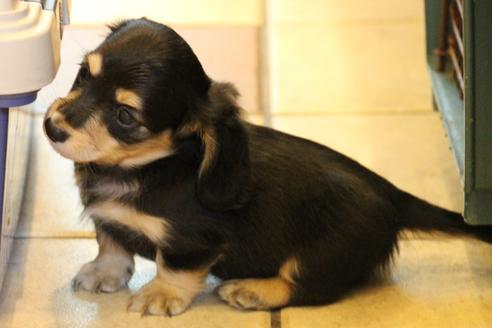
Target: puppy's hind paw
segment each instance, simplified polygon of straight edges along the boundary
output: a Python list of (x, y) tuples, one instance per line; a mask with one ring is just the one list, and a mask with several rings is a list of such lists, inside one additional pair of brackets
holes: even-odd
[(254, 292), (245, 288), (242, 285), (240, 281), (229, 281), (219, 288), (218, 293), (219, 297), (230, 305), (238, 309), (260, 309), (265, 307), (261, 302), (261, 300), (258, 295)]
[(234, 280), (225, 282), (218, 290), (219, 297), (230, 305), (238, 309), (253, 310), (263, 310), (281, 307), (287, 305), (289, 301), (291, 293), (291, 287), (288, 283), (281, 279), (272, 278), (274, 279), (256, 279)]

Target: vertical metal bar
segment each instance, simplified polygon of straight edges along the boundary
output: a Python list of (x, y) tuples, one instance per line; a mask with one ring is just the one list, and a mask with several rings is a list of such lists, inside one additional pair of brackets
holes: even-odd
[(435, 51), (438, 58), (438, 65), (437, 70), (440, 72), (444, 72), (446, 65), (446, 58), (448, 45), (447, 42), (447, 36), (449, 16), (449, 10), (448, 12), (449, 4), (449, 0), (441, 0), (441, 10), (440, 33), (440, 43), (439, 48)]
[(462, 2), (461, 1), (463, 0), (454, 0), (455, 7), (456, 7), (461, 19), (462, 22), (464, 19), (464, 15)]
[(457, 13), (456, 7), (451, 5), (450, 9), (451, 13), (451, 19), (450, 19), (452, 34), (453, 35), (460, 52), (463, 57), (464, 52), (464, 48), (462, 38), (463, 40), (463, 36), (462, 32), (459, 27), (461, 25), (462, 27), (463, 23), (464, 22), (458, 20), (460, 19)]
[(6, 169), (7, 147), (8, 125), (8, 121), (9, 113), (8, 108), (0, 108), (0, 234), (2, 229), (4, 202), (5, 183), (6, 175), (5, 177)]

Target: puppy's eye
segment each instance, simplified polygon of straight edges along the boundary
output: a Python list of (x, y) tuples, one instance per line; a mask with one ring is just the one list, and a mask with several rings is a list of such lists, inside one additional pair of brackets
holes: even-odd
[(88, 79), (89, 77), (89, 72), (88, 68), (84, 65), (82, 65), (79, 70), (78, 76), (78, 80), (80, 81), (84, 81)]
[(124, 106), (120, 106), (118, 109), (118, 123), (122, 126), (126, 128), (132, 128), (137, 126), (138, 124), (136, 120), (134, 118), (130, 113), (128, 108)]

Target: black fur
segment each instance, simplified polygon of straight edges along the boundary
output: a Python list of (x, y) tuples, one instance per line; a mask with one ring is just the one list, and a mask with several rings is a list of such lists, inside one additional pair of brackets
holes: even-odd
[[(128, 87), (139, 91), (144, 97), (144, 122), (153, 135), (168, 129), (173, 130), (174, 154), (139, 167), (125, 168), (86, 163), (75, 164), (84, 206), (103, 199), (92, 191), (91, 186), (109, 180), (124, 183), (135, 179), (140, 184), (139, 194), (120, 198), (122, 202), (167, 221), (171, 228), (171, 234), (164, 242), (155, 244), (145, 237), (118, 225), (98, 221), (98, 227), (131, 251), (153, 259), (157, 248), (161, 248), (166, 264), (176, 270), (189, 270), (213, 265), (210, 272), (224, 279), (273, 277), (288, 258), (295, 257), (300, 267), (290, 305), (324, 304), (335, 301), (356, 285), (362, 283), (388, 264), (397, 246), (398, 235), (404, 229), (464, 234), (490, 241), (490, 231), (467, 226), (460, 215), (429, 204), (400, 190), (383, 178), (343, 155), (322, 145), (267, 128), (246, 123), (239, 118), (235, 92), (230, 86), (210, 81), (190, 47), (170, 28), (144, 19), (121, 22), (98, 49), (104, 58), (103, 76), (89, 81), (76, 81), (74, 88), (85, 87), (79, 102), (66, 110), (73, 112), (74, 127), (98, 107), (113, 107), (109, 94), (117, 87)], [(142, 138), (125, 136), (125, 130), (115, 127), (109, 130), (113, 137), (123, 143), (139, 143)], [(207, 148), (206, 135), (214, 140), (215, 150), (206, 168), (199, 174)], [(111, 127), (110, 109), (105, 124)], [(79, 111), (80, 107), (90, 108), (85, 112)]]

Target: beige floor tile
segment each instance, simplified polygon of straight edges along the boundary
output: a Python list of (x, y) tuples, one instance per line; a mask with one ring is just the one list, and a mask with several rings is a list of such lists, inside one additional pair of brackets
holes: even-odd
[(306, 22), (305, 24), (276, 24), (271, 27), (273, 37), (270, 55), (271, 74), (272, 112), (393, 112), (428, 111), (431, 107), (431, 99), (430, 86), (426, 72), (423, 25), (415, 22), (360, 24), (318, 24)]
[(329, 306), (306, 308), (293, 308), (282, 311), (282, 328), (345, 327), (356, 328), (360, 327), (375, 328), (406, 328), (423, 327), (484, 328), (492, 326), (492, 286), (490, 278), (492, 274), (492, 246), (469, 240), (449, 239), (444, 241), (414, 240), (401, 242), (401, 249), (390, 277), (375, 285), (364, 289), (355, 291), (349, 297)]
[[(177, 32), (183, 36), (195, 51), (209, 76), (216, 80), (233, 82), (241, 93), (240, 104), (249, 112), (259, 112), (259, 89), (258, 72), (259, 58), (258, 29), (253, 27), (204, 27), (200, 28), (184, 27), (176, 27)], [(56, 97), (65, 96), (71, 87), (80, 63), (85, 53), (97, 47), (108, 33), (106, 28), (96, 26), (92, 28), (69, 27), (65, 30), (61, 53), (62, 62), (58, 73), (54, 81), (39, 92), (38, 99), (34, 105), (36, 112), (43, 112)]]
[(242, 25), (259, 26), (262, 22), (262, 0), (246, 0), (238, 1), (216, 0), (201, 1), (199, 0), (184, 0), (180, 1), (164, 0), (157, 1), (153, 0), (141, 0), (137, 1), (129, 0), (72, 0), (72, 24), (102, 24), (107, 23), (119, 18), (136, 18), (144, 16), (153, 19), (175, 24), (198, 25)]
[(343, 1), (331, 0), (312, 0), (308, 2), (301, 0), (271, 0), (269, 11), (274, 22), (285, 22), (294, 23), (317, 22), (328, 23), (355, 22), (359, 23), (372, 22), (387, 22), (417, 20), (423, 22), (424, 14), (423, 1), (405, 0), (398, 1), (386, 0), (374, 0), (370, 1), (362, 0), (347, 0)]
[(463, 206), (461, 187), (456, 166), (437, 113), (430, 112), (425, 114), (378, 115), (342, 115), (282, 116), (274, 117), (273, 123), (274, 127), (287, 132), (320, 142), (353, 158), (385, 177), (401, 188), (439, 205), (456, 210), (461, 210)]
[[(126, 313), (126, 305), (130, 292), (134, 292), (153, 277), (155, 270), (153, 262), (137, 259), (136, 272), (129, 285), (129, 289), (115, 294), (103, 294), (97, 295), (84, 292), (73, 293), (70, 287), (70, 281), (83, 263), (93, 259), (97, 249), (95, 240), (44, 240), (20, 240), (16, 241), (4, 287), (0, 295), (0, 328), (47, 327), (51, 328), (114, 327), (192, 327), (257, 328), (268, 327), (270, 317), (268, 312), (242, 312), (234, 310), (221, 303), (213, 294), (209, 293), (197, 300), (191, 309), (180, 316), (171, 318), (157, 317), (149, 317), (141, 318), (138, 313)], [(214, 285), (214, 281), (210, 280), (210, 290)]]

